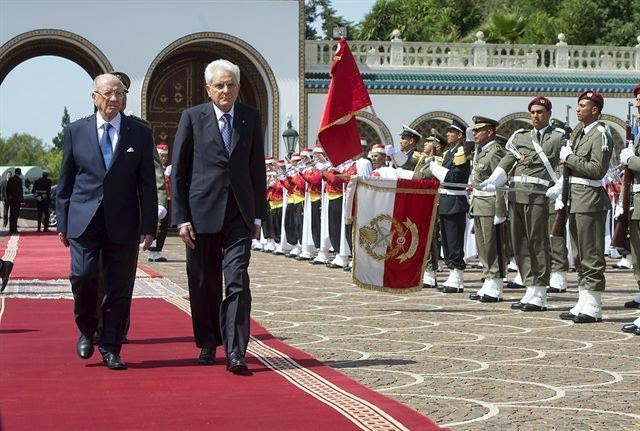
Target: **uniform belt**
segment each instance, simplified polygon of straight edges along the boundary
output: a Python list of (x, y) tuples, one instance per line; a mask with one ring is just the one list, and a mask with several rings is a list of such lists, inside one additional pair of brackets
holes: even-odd
[(494, 192), (478, 190), (473, 190), (473, 193), (472, 193), (474, 197), (492, 197), (496, 196), (496, 193)]
[(584, 185), (592, 187), (602, 187), (602, 183), (601, 180), (596, 180), (578, 177), (571, 176), (569, 180), (570, 184), (577, 184)]
[(529, 184), (536, 184), (545, 186), (549, 186), (550, 182), (546, 180), (540, 178), (529, 176), (514, 176), (512, 179), (513, 183), (514, 182)]
[(440, 194), (449, 195), (457, 195), (464, 196), (468, 193), (464, 190), (454, 190), (442, 188), (440, 188), (439, 191)]
[(633, 184), (632, 188), (632, 192), (635, 193), (640, 192), (640, 184)]

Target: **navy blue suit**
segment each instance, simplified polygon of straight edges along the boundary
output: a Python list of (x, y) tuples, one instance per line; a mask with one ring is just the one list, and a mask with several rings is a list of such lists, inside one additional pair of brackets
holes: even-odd
[[(251, 300), (248, 271), (254, 219), (266, 219), (266, 178), (263, 142), (258, 110), (247, 105), (235, 102), (231, 143), (231, 155), (226, 153), (212, 102), (185, 109), (179, 122), (173, 148), (171, 181), (172, 199), (172, 224), (191, 223), (196, 234), (195, 249), (186, 248), (189, 290), (195, 341), (198, 347), (211, 349), (223, 344), (227, 354), (234, 352), (244, 356), (249, 338), (249, 324)], [(223, 273), (225, 285), (225, 300), (222, 301)]]
[(153, 140), (150, 129), (122, 115), (118, 141), (109, 168), (105, 169), (104, 160), (98, 142), (96, 114), (74, 122), (65, 130), (61, 171), (56, 203), (58, 232), (66, 233), (71, 249), (71, 269), (70, 278), (75, 301), (74, 308), (76, 323), (83, 334), (91, 338), (97, 326), (96, 308), (100, 259), (105, 279), (105, 295), (102, 306), (103, 318), (102, 338), (99, 343), (101, 351), (119, 354), (124, 320), (129, 308), (134, 284), (139, 238), (140, 234), (155, 235), (157, 220), (157, 197), (153, 156)]

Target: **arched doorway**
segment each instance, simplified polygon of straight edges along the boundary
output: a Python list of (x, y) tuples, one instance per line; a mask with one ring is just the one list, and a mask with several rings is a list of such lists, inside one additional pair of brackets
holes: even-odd
[(14, 67), (27, 60), (35, 57), (47, 55), (63, 57), (77, 64), (82, 68), (93, 78), (114, 69), (103, 53), (94, 45), (82, 37), (67, 31), (52, 29), (42, 29), (24, 33), (13, 38), (0, 47), (0, 85)]
[(238, 101), (254, 106), (260, 110), (262, 126), (265, 138), (265, 153), (278, 155), (277, 117), (278, 107), (278, 94), (274, 76), (267, 64), (257, 51), (243, 41), (228, 35), (217, 33), (198, 33), (178, 40), (163, 50), (156, 58), (148, 70), (143, 87), (142, 96), (142, 113), (152, 125), (156, 142), (166, 142), (171, 148), (181, 113), (185, 109), (209, 100), (205, 91), (204, 70), (207, 64), (216, 59), (226, 59), (238, 65), (241, 71), (241, 86)]
[[(457, 115), (442, 111), (435, 111), (423, 115), (412, 122), (409, 126), (420, 133), (423, 137), (423, 139), (431, 136), (432, 129), (434, 129), (443, 136), (446, 136), (447, 129), (451, 124), (451, 120), (455, 119), (467, 127), (466, 122)], [(420, 146), (419, 142), (419, 150), (423, 150)]]

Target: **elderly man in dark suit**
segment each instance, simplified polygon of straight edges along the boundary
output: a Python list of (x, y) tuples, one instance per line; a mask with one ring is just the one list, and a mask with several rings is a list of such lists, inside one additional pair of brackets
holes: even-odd
[[(258, 110), (236, 101), (239, 93), (240, 73), (238, 66), (225, 60), (216, 60), (205, 68), (206, 89), (212, 102), (199, 105), (184, 111), (178, 126), (173, 149), (171, 182), (173, 223), (179, 227), (181, 238), (186, 245), (188, 281), (195, 341), (201, 350), (198, 363), (204, 365), (214, 364), (216, 347), (223, 344), (226, 354), (228, 371), (242, 373), (248, 370), (244, 358), (248, 343), (251, 300), (248, 271), (252, 238), (257, 238), (261, 222), (266, 216), (266, 177), (262, 134)], [(221, 300), (223, 276), (225, 284), (225, 300)]]
[[(103, 326), (99, 347), (104, 362), (109, 369), (126, 369), (125, 364), (120, 357), (121, 343), (124, 331), (125, 319), (130, 305), (134, 284), (139, 241), (143, 242), (143, 249), (148, 249), (155, 235), (157, 219), (157, 202), (153, 156), (153, 140), (150, 129), (120, 113), (124, 97), (124, 90), (121, 81), (115, 75), (106, 74), (95, 77), (92, 97), (98, 113), (71, 123), (65, 131), (61, 171), (56, 205), (59, 237), (62, 243), (71, 250), (71, 269), (70, 278), (74, 299), (75, 320), (81, 334), (76, 345), (76, 352), (81, 359), (89, 359), (93, 353), (92, 338), (97, 325), (96, 307), (99, 277), (104, 276), (105, 294), (102, 304)], [(98, 271), (101, 256), (103, 272)]]

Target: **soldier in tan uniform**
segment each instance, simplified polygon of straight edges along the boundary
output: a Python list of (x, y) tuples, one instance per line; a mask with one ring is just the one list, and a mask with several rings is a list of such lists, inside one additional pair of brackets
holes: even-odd
[[(446, 138), (433, 129), (431, 135), (425, 141), (423, 145), (423, 152), (421, 157), (418, 161), (414, 170), (413, 179), (435, 179), (429, 168), (430, 162), (439, 158), (441, 164), (442, 156), (442, 151), (446, 142)], [(436, 271), (438, 267), (438, 260), (440, 247), (439, 240), (439, 226), (436, 219), (433, 229), (431, 241), (423, 278), (423, 287), (428, 288), (433, 288), (437, 287)]]
[[(635, 280), (640, 288), (640, 263), (639, 259), (640, 253), (640, 147), (640, 133), (634, 136), (633, 145), (622, 150), (620, 154), (620, 161), (623, 165), (627, 165), (633, 174), (632, 202), (633, 210), (630, 217), (629, 226), (631, 253)], [(633, 333), (640, 336), (640, 318), (636, 318), (633, 322), (622, 327), (622, 332)], [(640, 121), (640, 83), (634, 87), (635, 106), (638, 111), (638, 118)], [(628, 301), (624, 304), (625, 308), (640, 308), (640, 294), (636, 294), (632, 300)]]
[(479, 291), (470, 295), (470, 299), (485, 302), (495, 302), (502, 301), (503, 291), (503, 281), (505, 265), (505, 236), (506, 204), (504, 192), (495, 190), (487, 191), (480, 189), (480, 184), (491, 176), (505, 154), (503, 147), (495, 141), (495, 132), (498, 122), (489, 118), (478, 116), (474, 116), (473, 134), (476, 148), (473, 160), (473, 168), (471, 176), (474, 189), (471, 200), (471, 212), (474, 222), (474, 232), (478, 256), (483, 268), (484, 283)]
[(527, 291), (521, 300), (511, 305), (511, 308), (527, 311), (545, 311), (547, 304), (546, 290), (549, 283), (551, 263), (549, 253), (550, 246), (549, 237), (548, 211), (549, 200), (545, 193), (551, 186), (560, 183), (555, 173), (559, 160), (559, 153), (564, 143), (564, 130), (557, 130), (549, 126), (552, 105), (550, 100), (544, 97), (536, 97), (530, 101), (528, 108), (533, 126), (532, 130), (518, 129), (506, 144), (507, 153), (494, 173), (482, 186), (487, 190), (506, 183), (507, 173), (513, 168), (510, 181), (514, 188), (529, 189), (540, 193), (529, 193), (520, 191), (508, 192), (510, 225), (515, 259)]
[(565, 146), (560, 149), (560, 159), (571, 171), (569, 194), (569, 222), (571, 236), (576, 245), (576, 267), (578, 274), (579, 296), (577, 304), (569, 311), (561, 314), (561, 319), (572, 320), (576, 323), (585, 323), (600, 322), (602, 318), (602, 309), (601, 292), (605, 290), (606, 284), (604, 274), (606, 266), (604, 252), (606, 214), (611, 205), (607, 194), (601, 182), (609, 168), (613, 139), (603, 124), (598, 121), (604, 105), (604, 97), (598, 93), (589, 90), (581, 94), (578, 99), (577, 114), (578, 119), (585, 127), (575, 140), (573, 147)]

